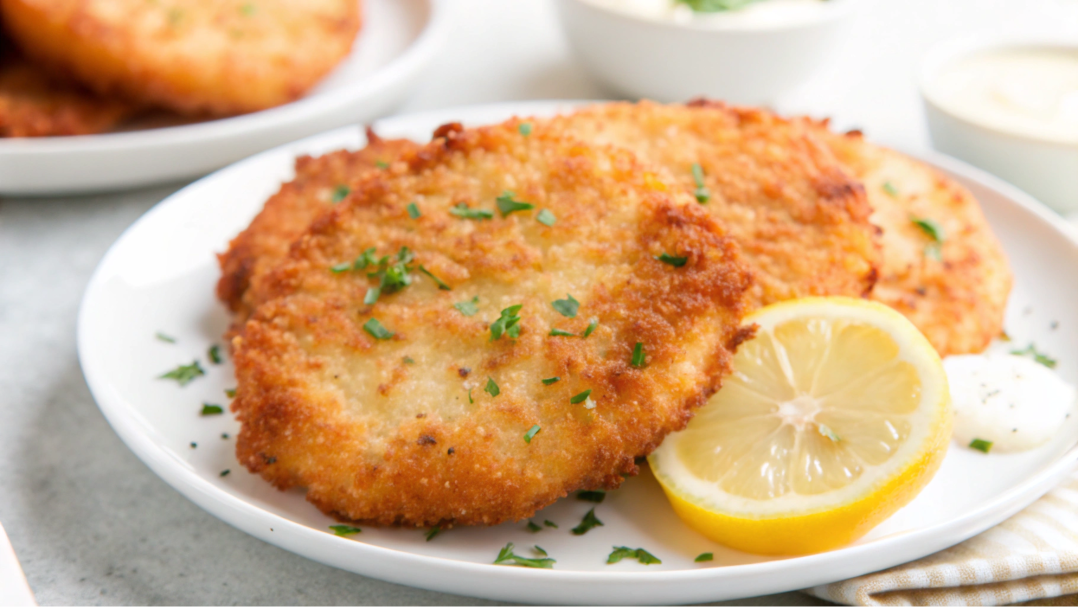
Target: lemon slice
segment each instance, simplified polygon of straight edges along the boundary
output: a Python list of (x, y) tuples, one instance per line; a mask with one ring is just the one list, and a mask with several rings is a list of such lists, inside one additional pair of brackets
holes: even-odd
[(734, 360), (734, 372), (683, 431), (669, 435), (648, 460), (677, 514), (689, 525), (711, 539), (740, 550), (764, 554), (807, 554), (842, 546), (863, 535), (916, 496), (938, 469), (949, 441), (952, 416), (946, 375), (935, 349), (904, 316), (879, 303), (833, 296), (795, 300), (765, 307), (745, 319), (760, 326), (754, 339), (742, 344)]

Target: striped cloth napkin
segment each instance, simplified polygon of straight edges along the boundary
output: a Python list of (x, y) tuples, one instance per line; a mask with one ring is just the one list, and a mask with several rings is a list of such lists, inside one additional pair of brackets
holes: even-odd
[(1058, 487), (1033, 504), (999, 525), (958, 545), (916, 561), (875, 573), (810, 589), (806, 592), (823, 599), (853, 605), (1005, 605), (1029, 601), (1038, 605), (1078, 605), (1078, 471)]

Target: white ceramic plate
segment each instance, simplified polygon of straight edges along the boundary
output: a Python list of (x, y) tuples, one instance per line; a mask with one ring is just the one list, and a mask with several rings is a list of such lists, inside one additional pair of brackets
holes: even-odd
[[(212, 294), (218, 271), (214, 256), (245, 225), (282, 181), (290, 179), (294, 155), (361, 145), (362, 132), (348, 127), (263, 153), (219, 172), (181, 190), (142, 217), (112, 247), (94, 274), (81, 307), (78, 330), (79, 356), (90, 387), (105, 416), (126, 444), (160, 477), (215, 516), (263, 540), (318, 561), (369, 576), (440, 591), (512, 601), (548, 603), (666, 603), (711, 601), (803, 588), (890, 567), (948, 547), (993, 526), (1041, 496), (1075, 466), (1078, 419), (1070, 419), (1053, 442), (1035, 451), (1016, 455), (985, 455), (952, 445), (938, 476), (917, 499), (853, 546), (823, 554), (789, 559), (764, 558), (728, 550), (687, 529), (673, 514), (654, 479), (646, 474), (629, 480), (595, 509), (605, 525), (578, 537), (568, 532), (593, 504), (566, 498), (537, 514), (534, 521), (553, 520), (560, 527), (530, 534), (521, 522), (491, 528), (453, 528), (427, 543), (421, 530), (366, 528), (351, 539), (333, 536), (326, 528), (335, 522), (305, 502), (302, 492), (279, 492), (238, 465), (233, 453), (237, 424), (229, 416), (199, 417), (202, 402), (228, 405), (223, 390), (235, 385), (230, 364), (209, 365), (206, 348), (220, 341), (228, 318)], [(1017, 278), (1007, 318), (1007, 330), (1020, 345), (1030, 340), (1060, 360), (1058, 372), (1070, 382), (1078, 382), (1078, 282), (1059, 278), (1078, 271), (1078, 244), (1053, 224), (1048, 211), (1020, 191), (951, 159), (931, 155), (926, 159), (966, 184), (977, 195), (1010, 256)], [(425, 139), (435, 126), (454, 119), (477, 125), (517, 115), (551, 113), (569, 104), (543, 102), (468, 108), (389, 119), (375, 125), (381, 135)], [(500, 548), (512, 540), (525, 555), (537, 543), (558, 560), (554, 571), (490, 565)], [(613, 544), (645, 548), (662, 559), (662, 565), (604, 564)], [(196, 357), (209, 372), (186, 387), (154, 377)], [(708, 550), (716, 555), (713, 562), (696, 564), (693, 557)], [(177, 338), (174, 345), (154, 339), (158, 330)]]
[(364, 0), (364, 22), (351, 54), (304, 98), (276, 108), (235, 117), (186, 125), (98, 135), (44, 138), (0, 139), (0, 195), (33, 195), (79, 193), (139, 186), (196, 177), (272, 147), (330, 129), (372, 120), (394, 109), (423, 77), (424, 71), (448, 36), (452, 0)]

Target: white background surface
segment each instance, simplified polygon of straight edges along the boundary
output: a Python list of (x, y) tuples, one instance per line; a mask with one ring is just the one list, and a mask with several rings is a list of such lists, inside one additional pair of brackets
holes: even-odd
[[(75, 311), (89, 275), (109, 245), (133, 220), (179, 186), (166, 186), (133, 192), (48, 200), (0, 199), (0, 516), (40, 603), (390, 603), (472, 603), (477, 601), (382, 583), (315, 564), (247, 537), (198, 509), (154, 476), (117, 439), (94, 406), (78, 368), (74, 347)], [(861, 127), (874, 139), (907, 149), (926, 148), (928, 140), (914, 83), (917, 58), (934, 42), (964, 33), (988, 30), (1011, 34), (1047, 33), (1078, 36), (1078, 0), (868, 0), (843, 53), (813, 83), (778, 103), (781, 110), (835, 116), (840, 127)], [(601, 97), (605, 95), (573, 62), (546, 0), (457, 0), (458, 19), (450, 46), (434, 67), (430, 79), (400, 111), (415, 111), (464, 104), (509, 100)], [(764, 598), (760, 604), (819, 603), (800, 594)]]

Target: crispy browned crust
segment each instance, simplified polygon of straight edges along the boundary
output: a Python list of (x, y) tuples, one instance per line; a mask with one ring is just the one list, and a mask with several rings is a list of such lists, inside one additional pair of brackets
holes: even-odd
[(242, 324), (251, 310), (253, 303), (244, 298), (252, 278), (266, 272), (284, 258), (292, 242), (302, 235), (316, 217), (331, 206), (339, 187), (350, 190), (371, 171), (379, 171), (406, 153), (421, 147), (411, 141), (381, 139), (368, 128), (366, 147), (357, 151), (340, 150), (318, 157), (302, 156), (295, 161), (295, 179), (282, 185), (281, 189), (266, 202), (263, 209), (246, 229), (231, 241), (227, 251), (217, 256), (223, 274), (217, 283), (217, 295), (234, 314), (237, 323)]
[[(752, 332), (739, 326), (751, 275), (738, 260), (737, 246), (692, 199), (626, 151), (586, 145), (538, 124), (527, 138), (514, 123), (474, 130), (444, 129), (440, 137), (388, 171), (369, 174), (348, 199), (318, 218), (275, 269), (252, 286), (261, 304), (233, 343), (238, 383), (233, 409), (243, 425), (236, 448), (239, 461), (280, 488), (305, 487), (309, 501), (337, 517), (388, 525), (491, 524), (520, 519), (578, 488), (614, 487), (671, 431), (679, 430), (716, 389), (730, 365), (732, 348)], [(453, 288), (447, 292), (416, 271), (414, 283), (368, 307), (362, 300), (372, 281), (361, 271), (332, 274), (327, 268), (375, 246), (380, 254), (393, 254), (403, 246), (411, 248), (420, 263)], [(490, 210), (504, 189), (537, 208), (479, 222), (448, 213), (456, 203)], [(520, 338), (491, 341), (489, 326), (504, 307), (523, 303)], [(570, 292), (581, 304), (576, 318), (562, 318), (550, 304)], [(361, 326), (374, 317), (395, 334), (390, 340), (374, 340)], [(581, 335), (593, 317), (599, 326), (588, 338), (549, 336), (552, 326)], [(479, 296), (479, 315), (466, 318), (452, 304)], [(636, 342), (644, 343), (648, 364), (641, 370), (629, 364)], [(595, 408), (570, 403), (570, 396), (591, 389)], [(680, 269), (654, 259), (663, 252), (689, 259)], [(539, 209), (552, 210), (558, 221), (550, 228), (535, 220)], [(497, 398), (484, 391), (489, 376), (501, 387)], [(423, 215), (412, 220), (405, 207), (414, 201)], [(535, 424), (542, 429), (528, 444), (523, 435)], [(539, 380), (555, 376), (562, 380), (548, 387)]]
[(101, 98), (72, 83), (47, 75), (40, 69), (21, 58), (0, 48), (0, 137), (35, 137), (81, 135), (100, 133), (110, 131), (136, 111), (132, 105), (121, 101)]
[(299, 98), (349, 53), (361, 23), (358, 0), (194, 0), (149, 2), (145, 0), (0, 0), (0, 11), (12, 38), (29, 57), (58, 73), (67, 74), (102, 95), (123, 97), (190, 115), (228, 115), (266, 109)]
[[(980, 352), (1002, 331), (1004, 313), (1013, 280), (1006, 256), (973, 195), (958, 183), (924, 164), (894, 151), (865, 142), (859, 133), (836, 135), (826, 130), (826, 123), (819, 123), (819, 130), (839, 158), (865, 185), (874, 213), (872, 220), (882, 231), (883, 260), (878, 283), (871, 297), (900, 311), (916, 325), (942, 356)], [(925, 247), (931, 242), (928, 236), (912, 222), (911, 218), (927, 218), (941, 224), (945, 236), (940, 262), (925, 254)], [(885, 183), (890, 183), (896, 194), (887, 193)]]
[(665, 105), (648, 102), (595, 105), (555, 120), (555, 124), (588, 141), (619, 145), (637, 154), (642, 160), (664, 166), (675, 181), (691, 193), (697, 188), (691, 166), (700, 164), (710, 199), (701, 207), (717, 217), (741, 247), (745, 259), (757, 278), (752, 297), (755, 307), (798, 297), (836, 295), (860, 297), (872, 291), (881, 257), (876, 232), (869, 219), (872, 212), (860, 183), (846, 171), (823, 142), (811, 132), (813, 125), (804, 119), (783, 119), (761, 109), (728, 106), (719, 102), (699, 100), (686, 105)]

